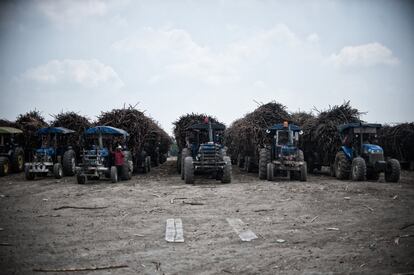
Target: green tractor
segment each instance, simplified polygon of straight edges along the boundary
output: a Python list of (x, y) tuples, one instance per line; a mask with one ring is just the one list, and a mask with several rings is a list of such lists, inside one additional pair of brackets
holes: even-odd
[(284, 122), (283, 124), (276, 124), (265, 131), (272, 136), (272, 142), (270, 147), (263, 148), (260, 150), (259, 163), (259, 178), (271, 181), (277, 176), (281, 176), (285, 177), (289, 176), (291, 180), (307, 181), (307, 165), (304, 159), (303, 151), (297, 147), (301, 130), (297, 125), (292, 124), (288, 124), (288, 122)]
[(400, 178), (400, 164), (398, 160), (394, 159), (385, 160), (383, 150), (381, 146), (377, 145), (377, 131), (381, 128), (381, 124), (363, 123), (351, 123), (338, 126), (339, 133), (342, 141), (342, 145), (339, 151), (336, 155), (334, 165), (334, 170), (335, 176), (339, 179), (348, 179), (350, 178), (355, 181), (362, 181), (366, 179), (371, 180), (378, 180), (381, 172), (385, 172), (385, 180), (388, 182), (398, 182)]
[(22, 145), (22, 131), (16, 128), (10, 127), (0, 127), (0, 176), (4, 176), (9, 174), (11, 172), (22, 172), (24, 169), (24, 151)]
[(187, 147), (182, 150), (181, 157), (182, 164), (181, 173), (182, 178), (188, 184), (194, 183), (194, 174), (207, 174), (212, 175), (223, 183), (230, 183), (232, 178), (232, 166), (230, 157), (226, 155), (226, 151), (222, 143), (222, 137), (225, 127), (223, 124), (213, 123), (206, 118), (205, 123), (195, 124), (191, 126), (187, 129)]

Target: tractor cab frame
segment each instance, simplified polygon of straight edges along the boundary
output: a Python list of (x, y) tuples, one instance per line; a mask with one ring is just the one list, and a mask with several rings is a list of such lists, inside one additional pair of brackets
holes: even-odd
[(23, 144), (22, 139), (23, 135), (22, 134), (23, 132), (19, 129), (11, 127), (0, 127), (0, 176), (4, 176), (9, 174), (11, 172), (22, 172), (24, 169), (24, 150), (21, 144)]
[(207, 119), (206, 119), (205, 123), (194, 124), (187, 128), (187, 132), (186, 141), (187, 147), (183, 149), (181, 155), (182, 164), (181, 175), (187, 184), (192, 184), (194, 181), (194, 174), (210, 174), (223, 183), (227, 183), (231, 182), (232, 173), (231, 160), (226, 154), (226, 150), (222, 143), (222, 139), (225, 126), (219, 123), (213, 123)]
[(296, 180), (307, 181), (307, 169), (302, 150), (298, 148), (299, 137), (302, 132), (300, 127), (294, 124), (290, 124), (287, 122), (276, 124), (266, 130), (266, 132), (271, 138), (271, 145), (261, 149), (259, 157), (259, 178), (262, 179), (273, 180), (275, 176), (289, 176), (291, 180)]
[(60, 179), (63, 176), (69, 176), (73, 175), (76, 164), (76, 156), (72, 147), (69, 143), (69, 136), (76, 132), (75, 131), (62, 127), (46, 127), (38, 130), (36, 133), (39, 138), (40, 147), (34, 150), (32, 162), (25, 163), (25, 176), (27, 180), (32, 180), (37, 176), (46, 176), (49, 174), (53, 174), (56, 179)]
[(336, 156), (334, 165), (336, 178), (347, 179), (351, 175), (352, 180), (359, 181), (365, 180), (366, 178), (372, 180), (378, 180), (380, 172), (384, 172), (386, 181), (397, 182), (400, 177), (400, 163), (395, 159), (384, 160), (384, 155), (383, 148), (377, 144), (377, 132), (382, 126), (381, 124), (371, 123), (360, 123), (351, 123), (338, 126), (338, 129), (342, 144), (339, 151)]
[[(109, 126), (97, 126), (85, 130), (82, 141), (82, 162), (76, 168), (77, 183), (84, 184), (91, 178), (99, 179), (103, 175), (107, 178), (111, 178), (111, 181), (115, 183), (118, 182), (119, 178), (123, 180), (128, 180), (131, 178), (133, 170), (133, 165), (132, 156), (126, 145), (127, 137), (130, 135), (124, 130)], [(114, 164), (114, 160), (112, 154), (116, 146), (121, 146), (124, 157), (124, 163), (121, 170), (121, 174), (119, 176), (117, 168)]]

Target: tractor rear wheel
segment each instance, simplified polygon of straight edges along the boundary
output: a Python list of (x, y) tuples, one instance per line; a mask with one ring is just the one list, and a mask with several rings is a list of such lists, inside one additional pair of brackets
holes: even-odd
[(77, 178), (77, 182), (78, 184), (82, 184), (82, 185), (87, 183), (87, 176), (85, 175), (77, 175), (76, 178)]
[(266, 179), (267, 175), (267, 165), (270, 161), (271, 155), (270, 150), (266, 148), (262, 148), (261, 150), (260, 148), (259, 159), (259, 179), (264, 180)]
[(27, 165), (25, 167), (25, 176), (26, 180), (34, 180), (35, 176), (36, 175), (32, 172), (30, 172), (30, 167), (31, 166)]
[(24, 152), (22, 148), (18, 147), (16, 147), (12, 157), (12, 170), (15, 172), (22, 172), (24, 169)]
[(191, 156), (187, 156), (184, 161), (184, 179), (186, 184), (193, 184), (194, 182), (194, 171), (193, 160)]
[(267, 166), (267, 180), (269, 181), (273, 181), (274, 179), (274, 171), (275, 165), (272, 163), (268, 163)]
[(344, 153), (344, 152), (341, 151), (337, 153), (335, 159), (335, 174), (337, 178), (342, 180), (349, 179), (350, 171), (350, 167), (351, 167), (350, 163), (346, 157)]
[(118, 174), (117, 167), (115, 166), (111, 166), (110, 171), (111, 179), (112, 183), (117, 183), (118, 181)]
[(7, 157), (0, 157), (0, 176), (4, 176), (8, 175), (10, 171), (10, 167), (9, 160)]
[(55, 163), (53, 166), (53, 173), (55, 178), (57, 179), (61, 179), (63, 176), (63, 169), (61, 164), (59, 163)]
[(223, 159), (225, 163), (223, 171), (223, 173), (221, 181), (223, 183), (230, 183), (232, 179), (232, 166), (230, 157), (226, 156), (224, 156)]
[(386, 182), (398, 182), (400, 178), (401, 169), (399, 161), (395, 159), (389, 159), (386, 164), (385, 177)]
[(62, 161), (63, 169), (63, 174), (66, 176), (72, 176), (75, 174), (76, 160), (75, 155), (76, 157), (74, 150), (68, 150), (64, 153)]
[(366, 171), (367, 169), (365, 160), (361, 157), (357, 157), (353, 159), (352, 164), (351, 176), (353, 181), (361, 181), (365, 180), (366, 176)]
[(122, 166), (120, 178), (122, 179), (120, 180), (129, 180), (131, 177), (131, 175), (128, 163), (124, 163), (124, 165)]
[(190, 156), (190, 152), (189, 149), (185, 148), (182, 150), (181, 157), (181, 179), (183, 179), (184, 181), (185, 175), (185, 161), (186, 157)]
[(307, 181), (307, 164), (305, 161), (304, 163), (300, 168), (300, 181), (305, 182), (303, 181)]

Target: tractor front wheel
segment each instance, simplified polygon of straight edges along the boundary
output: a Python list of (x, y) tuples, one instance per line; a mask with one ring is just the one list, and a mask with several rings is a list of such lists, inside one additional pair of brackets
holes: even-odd
[(271, 156), (270, 154), (270, 150), (269, 150), (266, 148), (262, 148), (261, 150), (260, 148), (259, 159), (259, 179), (264, 180), (266, 179), (267, 175), (267, 165), (270, 161)]
[(194, 169), (193, 160), (191, 156), (187, 156), (184, 161), (184, 179), (186, 184), (193, 184), (194, 182)]
[(61, 179), (63, 175), (63, 171), (62, 166), (60, 163), (55, 163), (53, 166), (53, 173), (55, 178), (57, 179)]
[(111, 179), (112, 183), (117, 183), (118, 181), (118, 174), (117, 167), (115, 166), (111, 166), (110, 171)]
[(361, 181), (365, 180), (366, 176), (366, 169), (367, 171), (366, 163), (364, 159), (360, 157), (357, 157), (353, 159), (352, 164), (351, 176), (353, 181)]
[(18, 147), (17, 149), (16, 147), (14, 154), (13, 152), (12, 161), (12, 170), (15, 172), (22, 172), (24, 169), (24, 153), (23, 149)]
[(121, 180), (129, 180), (130, 178), (129, 167), (128, 163), (124, 163), (124, 164), (121, 169), (121, 174), (120, 176)]
[(26, 180), (34, 180), (35, 176), (36, 175), (32, 172), (30, 172), (30, 167), (31, 166), (27, 165), (25, 167), (25, 176)]
[(74, 150), (68, 150), (64, 153), (62, 161), (63, 169), (63, 174), (66, 176), (72, 176), (75, 174), (76, 160), (75, 155), (76, 157)]
[(307, 181), (307, 165), (305, 161), (304, 163), (300, 168), (300, 181)]
[(274, 179), (274, 171), (275, 165), (272, 163), (268, 163), (267, 166), (267, 180), (269, 181), (273, 181)]
[(82, 184), (82, 185), (87, 183), (87, 176), (85, 175), (77, 175), (76, 178), (77, 178), (77, 182), (78, 184)]
[(337, 153), (335, 159), (335, 165), (334, 163), (335, 169), (335, 174), (337, 178), (342, 180), (349, 179), (350, 169), (351, 166), (350, 163), (346, 157), (344, 153), (344, 152), (341, 151)]
[(226, 156), (222, 158), (224, 159), (225, 165), (223, 170), (223, 173), (221, 181), (223, 183), (230, 183), (232, 179), (232, 166), (230, 157)]
[(386, 182), (398, 182), (400, 178), (401, 169), (399, 161), (395, 159), (389, 159), (386, 164), (385, 177)]
[(0, 157), (0, 176), (4, 176), (8, 175), (10, 171), (10, 167), (9, 160), (7, 157)]

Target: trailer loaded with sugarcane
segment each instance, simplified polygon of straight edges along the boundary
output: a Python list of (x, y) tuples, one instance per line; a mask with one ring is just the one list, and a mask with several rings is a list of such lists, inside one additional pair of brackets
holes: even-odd
[(22, 172), (24, 169), (24, 155), (25, 157), (22, 137), (23, 139), (23, 132), (19, 129), (12, 127), (0, 127), (0, 176), (5, 176), (12, 172)]

